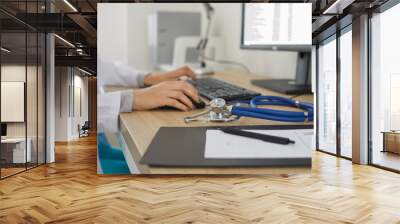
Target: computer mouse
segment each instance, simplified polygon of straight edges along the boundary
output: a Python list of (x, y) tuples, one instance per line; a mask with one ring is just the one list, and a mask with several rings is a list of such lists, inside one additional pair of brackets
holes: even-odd
[(206, 104), (203, 100), (199, 99), (199, 102), (197, 102), (191, 99), (192, 102), (196, 109), (201, 109), (205, 108)]
[[(197, 109), (202, 109), (206, 107), (206, 103), (202, 100), (200, 98), (199, 102), (194, 101), (194, 100), (189, 97), (189, 98), (193, 104), (196, 110)], [(161, 106), (163, 107), (159, 107), (158, 109), (165, 110), (178, 110), (177, 108), (170, 106)]]

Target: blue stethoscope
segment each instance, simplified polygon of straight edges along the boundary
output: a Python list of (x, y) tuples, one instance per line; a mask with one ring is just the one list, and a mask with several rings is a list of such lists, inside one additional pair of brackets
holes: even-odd
[[(231, 114), (241, 117), (243, 116), (269, 120), (288, 122), (302, 122), (313, 121), (314, 109), (313, 104), (299, 101), (288, 98), (276, 96), (257, 96), (253, 98), (247, 103), (251, 106), (249, 107), (233, 106), (231, 110)], [(272, 109), (264, 108), (257, 108), (262, 105), (279, 106), (295, 107), (303, 110), (302, 112), (294, 111), (288, 111)]]
[[(185, 117), (185, 122), (188, 122), (196, 120), (201, 116), (205, 116), (208, 121), (226, 122), (236, 120), (242, 117), (249, 117), (261, 119), (285, 122), (304, 122), (313, 121), (314, 115), (314, 108), (312, 103), (303, 102), (288, 98), (276, 96), (257, 96), (247, 101), (241, 101), (235, 105), (227, 105), (225, 100), (218, 98), (211, 100), (208, 105), (208, 110), (191, 116)], [(260, 108), (257, 106), (266, 106), (264, 105), (275, 106), (284, 106), (298, 108), (304, 111), (289, 111), (265, 108)], [(242, 104), (246, 104), (249, 106), (242, 106)]]

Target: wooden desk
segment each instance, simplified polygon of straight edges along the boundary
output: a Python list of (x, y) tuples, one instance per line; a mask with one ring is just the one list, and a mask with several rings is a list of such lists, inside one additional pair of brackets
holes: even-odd
[[(306, 168), (160, 168), (150, 167), (146, 165), (139, 164), (138, 162), (151, 142), (156, 133), (160, 127), (184, 127), (234, 125), (293, 125), (294, 123), (288, 123), (278, 122), (259, 119), (247, 118), (242, 118), (237, 121), (226, 123), (205, 123), (195, 122), (188, 124), (184, 123), (183, 117), (199, 111), (182, 112), (180, 111), (152, 110), (154, 111), (137, 111), (129, 113), (124, 113), (120, 115), (120, 120), (121, 132), (124, 137), (134, 161), (141, 173), (146, 174), (235, 174), (284, 174), (296, 172), (305, 172), (311, 170)], [(221, 72), (214, 75), (213, 77), (250, 89), (257, 91), (265, 95), (278, 95), (282, 96), (282, 94), (277, 93), (253, 86), (250, 82), (250, 80), (264, 77), (247, 74), (242, 74), (235, 72)], [(314, 96), (309, 95), (296, 98), (303, 101), (312, 102)], [(312, 122), (306, 123), (296, 123), (294, 124), (312, 124)]]
[(400, 154), (400, 131), (385, 131), (380, 133), (384, 134), (383, 135), (383, 148), (382, 152), (390, 152), (398, 154)]

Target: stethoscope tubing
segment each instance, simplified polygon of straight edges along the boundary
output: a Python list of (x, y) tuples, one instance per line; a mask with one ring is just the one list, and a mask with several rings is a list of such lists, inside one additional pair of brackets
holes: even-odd
[[(233, 106), (231, 112), (233, 115), (251, 117), (262, 119), (272, 120), (277, 121), (292, 122), (296, 122), (313, 121), (314, 111), (313, 104), (309, 103), (302, 102), (287, 98), (276, 96), (257, 96), (247, 102), (250, 106), (250, 107)], [(260, 105), (286, 106), (299, 108), (304, 110), (304, 112), (300, 112), (279, 110), (264, 108), (256, 108)]]
[(248, 107), (233, 107), (232, 111), (236, 111), (240, 112), (245, 111), (255, 113), (267, 114), (272, 115), (278, 116), (297, 117), (304, 117), (304, 112), (285, 111), (281, 110), (268, 109), (264, 108)]

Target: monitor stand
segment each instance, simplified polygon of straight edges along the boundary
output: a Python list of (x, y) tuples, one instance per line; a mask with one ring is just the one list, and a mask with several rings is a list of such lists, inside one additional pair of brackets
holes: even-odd
[(311, 86), (311, 52), (299, 52), (298, 55), (296, 69), (296, 80), (280, 79), (275, 79), (265, 80), (267, 79), (259, 80), (252, 80), (251, 83), (257, 86), (275, 91), (281, 93), (291, 95), (310, 94), (312, 93)]

